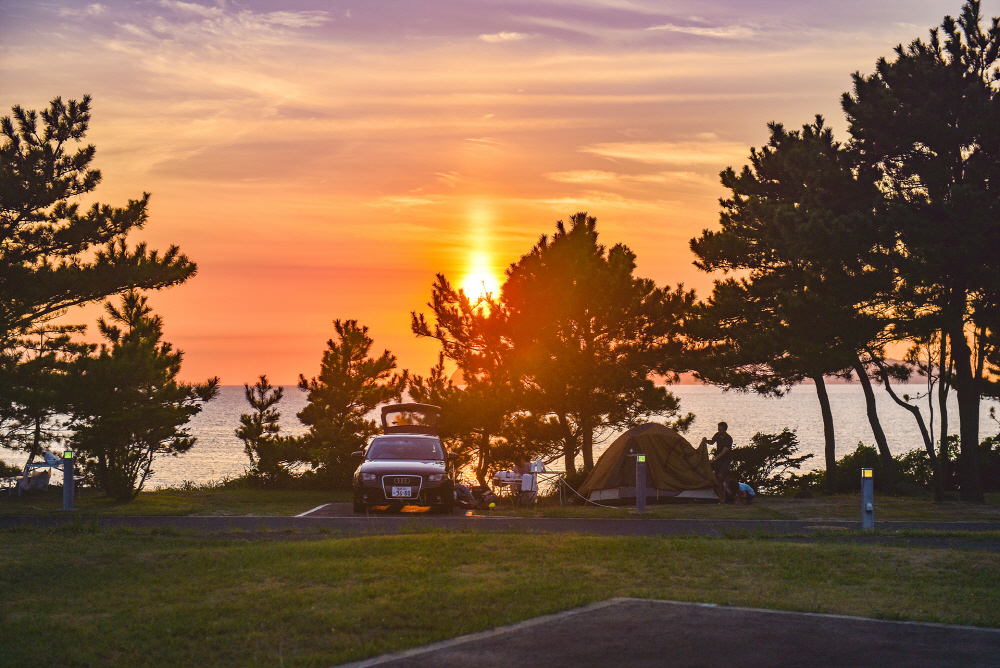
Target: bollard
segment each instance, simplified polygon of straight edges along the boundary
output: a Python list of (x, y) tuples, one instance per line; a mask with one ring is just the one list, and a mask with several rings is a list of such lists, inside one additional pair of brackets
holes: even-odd
[(646, 511), (646, 476), (645, 471), (646, 467), (645, 460), (645, 455), (639, 454), (636, 458), (636, 492), (637, 512), (641, 513)]
[(63, 454), (63, 471), (64, 475), (63, 484), (63, 510), (72, 510), (74, 502), (74, 459), (72, 451), (67, 450)]
[(861, 481), (862, 491), (862, 529), (866, 531), (870, 531), (874, 530), (874, 501), (873, 478), (873, 470), (868, 468), (863, 468)]

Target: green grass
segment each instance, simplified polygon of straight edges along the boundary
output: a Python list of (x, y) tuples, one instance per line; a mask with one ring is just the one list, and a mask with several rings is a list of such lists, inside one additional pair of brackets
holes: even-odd
[[(201, 515), (286, 516), (299, 514), (324, 503), (350, 501), (350, 493), (341, 492), (266, 490), (237, 487), (206, 486), (187, 489), (170, 489), (141, 492), (136, 499), (127, 503), (116, 503), (97, 490), (82, 490), (75, 498), (75, 512), (79, 514), (120, 515)], [(62, 488), (54, 488), (48, 492), (27, 494), (21, 497), (0, 495), (0, 515), (41, 515), (62, 513)]]
[(1000, 627), (1000, 555), (991, 552), (746, 539), (663, 538), (612, 538), (574, 535), (498, 534), (436, 532), (380, 537), (315, 539), (278, 534), (250, 541), (238, 537), (77, 528), (9, 531), (0, 536), (0, 648), (0, 666), (255, 666), (259, 665), (326, 666), (428, 643), (618, 596), (627, 596)]
[[(860, 519), (860, 493), (851, 495), (820, 496), (810, 499), (762, 496), (751, 505), (725, 505), (716, 503), (668, 504), (647, 505), (647, 512), (637, 516), (634, 507), (605, 508), (595, 506), (559, 505), (556, 500), (545, 498), (538, 505), (499, 511), (500, 514), (523, 516), (558, 517), (700, 519), (815, 520), (830, 519)], [(986, 494), (986, 504), (971, 504), (955, 501), (936, 503), (931, 499), (875, 495), (876, 520), (925, 521), (1000, 521), (1000, 493)]]
[[(264, 490), (231, 485), (210, 485), (185, 489), (145, 491), (130, 503), (115, 503), (98, 491), (86, 489), (77, 495), (75, 505), (78, 515), (202, 515), (285, 516), (296, 515), (327, 502), (349, 503), (351, 492)], [(633, 507), (604, 508), (595, 506), (559, 505), (556, 499), (543, 498), (537, 506), (494, 510), (493, 514), (517, 516), (601, 518), (731, 519), (789, 520), (860, 519), (860, 494), (851, 495), (821, 496), (810, 499), (764, 496), (748, 507), (717, 504), (671, 504), (649, 505), (645, 514), (637, 515)], [(876, 495), (876, 520), (973, 521), (1000, 521), (1000, 493), (986, 494), (986, 503), (982, 505), (951, 501), (936, 504), (930, 499)], [(61, 488), (54, 488), (46, 493), (34, 493), (21, 497), (0, 495), (0, 515), (41, 515), (62, 513)]]

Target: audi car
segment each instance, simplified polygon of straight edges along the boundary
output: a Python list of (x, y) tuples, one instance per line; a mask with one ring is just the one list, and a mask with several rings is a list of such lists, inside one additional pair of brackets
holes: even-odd
[(424, 506), (443, 513), (450, 513), (454, 503), (454, 484), (448, 465), (448, 456), (437, 433), (437, 423), (440, 409), (435, 406), (420, 404), (399, 404), (382, 408), (383, 434), (373, 438), (365, 450), (353, 454), (362, 461), (354, 475), (354, 511), (360, 513), (380, 507)]

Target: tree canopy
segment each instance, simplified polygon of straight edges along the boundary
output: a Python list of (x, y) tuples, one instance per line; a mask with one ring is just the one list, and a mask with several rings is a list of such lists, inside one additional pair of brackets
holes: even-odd
[[(563, 439), (566, 471), (573, 471), (575, 454), (581, 453), (585, 470), (593, 468), (594, 432), (603, 428), (629, 427), (650, 416), (677, 416), (680, 402), (662, 386), (654, 384), (653, 373), (673, 373), (679, 364), (681, 325), (695, 296), (679, 287), (673, 293), (657, 287), (652, 280), (635, 277), (635, 254), (622, 243), (609, 248), (599, 243), (595, 218), (580, 212), (570, 218), (570, 225), (558, 221), (553, 237), (545, 236), (509, 270), (502, 291), (504, 306), (509, 312), (509, 330), (515, 353), (515, 365), (527, 391), (525, 405), (541, 414), (551, 414), (557, 419)], [(683, 430), (688, 422), (682, 420), (675, 425)]]
[(197, 266), (172, 245), (163, 255), (141, 243), (130, 249), (125, 237), (146, 223), (149, 192), (119, 208), (95, 202), (86, 212), (70, 199), (93, 192), (101, 180), (101, 172), (90, 167), (97, 149), (92, 145), (73, 149), (85, 137), (90, 121), (91, 98), (85, 95), (81, 102), (56, 98), (40, 113), (14, 105), (11, 116), (0, 118), (0, 131), (5, 139), (0, 148), (0, 341), (6, 350), (15, 335), (71, 306), (92, 302), (135, 288), (156, 289), (180, 283), (194, 275)]
[(74, 427), (73, 445), (106, 493), (115, 499), (128, 500), (138, 494), (153, 471), (152, 464), (158, 456), (184, 454), (197, 441), (184, 426), (218, 391), (218, 377), (200, 384), (178, 382), (183, 354), (163, 339), (163, 319), (152, 313), (146, 297), (133, 290), (122, 296), (120, 307), (108, 302), (105, 307), (107, 317), (98, 321), (99, 330), (106, 341), (96, 355), (82, 356), (75, 365), (70, 410)]
[(896, 47), (894, 60), (879, 59), (872, 75), (854, 74), (854, 91), (843, 94), (842, 103), (852, 137), (851, 148), (860, 168), (875, 172), (886, 204), (879, 223), (894, 232), (899, 258), (897, 276), (904, 299), (897, 304), (897, 313), (945, 332), (950, 343), (959, 408), (962, 461), (962, 499), (982, 502), (979, 466), (979, 407), (981, 396), (989, 391), (982, 372), (995, 342), (1000, 281), (1000, 190), (1000, 19), (994, 18), (988, 31), (982, 30), (980, 1), (965, 2), (958, 20), (946, 15), (940, 30), (931, 29), (928, 41), (918, 40)]
[(687, 332), (701, 344), (695, 367), (701, 378), (731, 388), (775, 394), (807, 378), (815, 382), (824, 421), (828, 483), (832, 485), (836, 460), (833, 421), (823, 377), (855, 371), (862, 377), (872, 424), (884, 461), (892, 462), (874, 407), (874, 398), (861, 355), (880, 357), (887, 339), (884, 303), (893, 286), (884, 235), (873, 219), (880, 199), (874, 183), (856, 170), (849, 153), (836, 141), (820, 116), (800, 131), (787, 131), (780, 123), (770, 123), (770, 142), (760, 151), (751, 149), (750, 162), (737, 174), (731, 167), (721, 173), (722, 184), (732, 191), (732, 196), (722, 201), (721, 231), (707, 231), (690, 243), (699, 267), (707, 271), (740, 271), (745, 277), (716, 281), (712, 295), (699, 309)]
[(399, 398), (406, 385), (407, 372), (395, 373), (396, 357), (387, 350), (377, 357), (370, 356), (374, 341), (368, 334), (368, 327), (359, 325), (357, 320), (337, 320), (333, 322), (337, 338), (328, 340), (322, 359), (319, 375), (309, 379), (300, 374), (298, 387), (308, 393), (308, 404), (297, 416), (310, 430), (303, 440), (305, 456), (318, 470), (318, 475), (336, 488), (349, 489), (355, 465), (351, 453), (363, 449), (368, 439), (380, 431), (379, 425), (366, 416), (379, 405)]

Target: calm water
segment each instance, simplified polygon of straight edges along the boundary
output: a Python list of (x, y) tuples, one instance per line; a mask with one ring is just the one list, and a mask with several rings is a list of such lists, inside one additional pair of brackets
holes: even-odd
[[(815, 455), (803, 470), (823, 467), (824, 436), (819, 406), (814, 386), (798, 386), (782, 399), (768, 399), (753, 395), (727, 394), (712, 386), (684, 385), (670, 388), (681, 400), (681, 410), (694, 412), (697, 417), (687, 437), (693, 444), (714, 433), (717, 422), (725, 420), (737, 446), (745, 445), (756, 432), (776, 433), (785, 427), (797, 430), (802, 454), (811, 453)], [(234, 434), (240, 415), (248, 409), (241, 386), (227, 386), (190, 424), (192, 434), (198, 437), (198, 443), (186, 454), (154, 461), (154, 474), (148, 483), (151, 488), (177, 486), (186, 481), (201, 483), (242, 475), (247, 465), (242, 443)], [(839, 457), (855, 448), (859, 441), (872, 446), (874, 441), (867, 419), (863, 394), (859, 385), (832, 385), (828, 387), (834, 417)], [(876, 393), (879, 412), (891, 451), (895, 454), (923, 447), (916, 424), (910, 413), (895, 405), (882, 389)], [(299, 435), (307, 430), (294, 416), (306, 404), (305, 393), (289, 386), (280, 406), (284, 433)], [(982, 437), (996, 434), (1000, 428), (988, 415), (990, 406), (998, 406), (997, 402), (983, 401), (980, 432)], [(23, 465), (26, 456), (0, 448), (0, 458), (9, 463)], [(958, 407), (953, 398), (949, 416), (953, 434), (958, 430)], [(595, 454), (599, 455), (617, 434), (608, 432)], [(897, 391), (915, 395), (923, 390), (923, 384)]]

